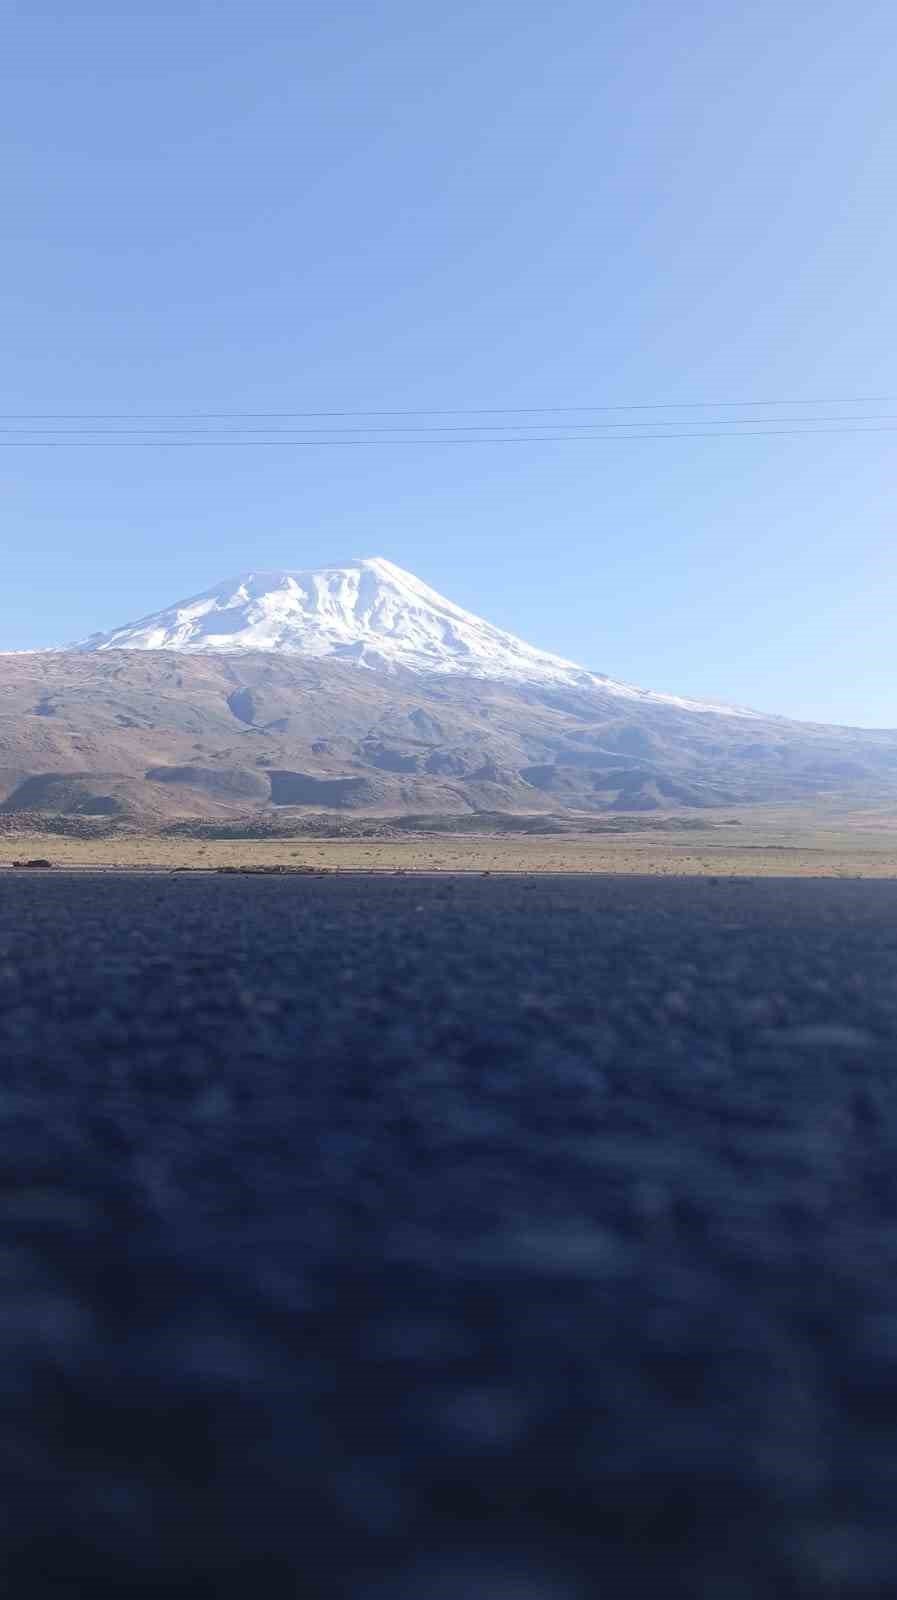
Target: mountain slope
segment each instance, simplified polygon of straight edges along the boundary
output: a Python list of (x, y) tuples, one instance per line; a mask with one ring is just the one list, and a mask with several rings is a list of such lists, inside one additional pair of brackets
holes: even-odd
[(174, 817), (233, 817), (301, 809), (415, 813), (664, 811), (841, 794), (878, 799), (897, 797), (897, 732), (806, 725), (733, 707), (653, 693), (604, 677), (532, 646), (470, 614), (382, 557), (314, 570), (249, 574), (66, 651), (0, 655), (0, 811), (13, 818), (32, 812), (129, 819), (143, 823)]
[(376, 670), (444, 674), (587, 689), (597, 687), (620, 698), (748, 717), (756, 713), (649, 692), (593, 673), (568, 660), (532, 646), (459, 607), (409, 573), (378, 556), (320, 569), (245, 573), (164, 610), (81, 642), (76, 648), (89, 653), (112, 650), (169, 650), (200, 652), (268, 651), (319, 658), (327, 657)]
[(360, 671), (352, 664), (273, 651), (232, 653), (131, 650), (0, 655), (0, 809), (11, 819), (33, 812), (130, 819), (140, 823), (184, 817), (282, 816), (293, 808), (320, 811), (459, 814), (481, 810), (532, 813), (658, 812), (843, 793), (872, 799), (897, 797), (897, 732), (843, 729), (690, 710), (648, 699), (625, 701), (597, 681), (592, 687), (405, 672)]

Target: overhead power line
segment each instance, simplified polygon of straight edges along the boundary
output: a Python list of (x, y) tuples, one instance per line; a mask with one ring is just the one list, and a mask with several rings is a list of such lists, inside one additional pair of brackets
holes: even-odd
[(764, 408), (782, 406), (840, 406), (897, 403), (897, 396), (879, 395), (833, 399), (768, 399), (724, 401), (652, 402), (576, 405), (417, 408), (385, 410), (373, 408), (324, 410), (274, 411), (230, 411), (92, 412), (2, 412), (0, 419), (13, 421), (104, 420), (135, 421), (175, 419), (196, 420), (382, 417), (543, 415), (631, 411), (666, 411)]
[[(0, 423), (0, 435), (31, 436), (36, 434), (62, 438), (100, 435), (111, 438), (131, 436), (214, 435), (228, 438), (248, 434), (308, 435), (413, 433), (422, 435), (485, 432), (516, 433), (526, 429), (557, 427), (552, 423), (491, 423), (482, 425), (423, 425), (412, 430), (406, 425), (358, 425), (350, 427), (307, 428), (251, 427), (244, 426), (208, 429), (194, 428), (181, 425), (162, 428), (74, 428), (70, 429), (8, 427)], [(888, 421), (897, 422), (897, 413), (869, 413), (860, 419), (847, 416), (812, 416), (774, 419), (787, 424), (814, 424)], [(630, 421), (610, 421), (598, 423), (564, 423), (564, 429), (584, 432), (602, 430), (644, 428), (645, 423)], [(745, 417), (739, 418), (712, 419), (715, 425), (734, 428), (753, 423), (761, 419)], [(699, 422), (687, 426), (700, 427)]]
[(897, 423), (870, 427), (841, 427), (746, 429), (731, 430), (701, 429), (694, 431), (625, 433), (483, 434), (460, 438), (435, 437), (431, 434), (408, 437), (348, 438), (320, 437), (313, 438), (284, 434), (277, 438), (214, 437), (186, 439), (182, 437), (109, 436), (102, 438), (61, 437), (0, 439), (0, 449), (195, 449), (214, 448), (237, 449), (268, 448), (370, 448), (415, 445), (431, 447), (559, 442), (600, 443), (623, 443), (631, 441), (713, 438), (737, 439), (759, 437), (781, 437), (897, 433)]

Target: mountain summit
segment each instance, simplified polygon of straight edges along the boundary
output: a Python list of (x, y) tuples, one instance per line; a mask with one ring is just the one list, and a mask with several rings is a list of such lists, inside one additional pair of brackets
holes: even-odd
[(405, 669), (415, 673), (446, 674), (582, 689), (598, 688), (624, 698), (698, 710), (750, 715), (730, 708), (657, 694), (605, 678), (566, 659), (533, 646), (456, 605), (410, 573), (381, 556), (313, 569), (246, 572), (164, 610), (103, 634), (95, 634), (74, 647), (83, 652), (125, 650), (211, 652), (267, 651), (312, 657), (329, 657), (359, 666), (388, 671)]
[(385, 558), (377, 557), (314, 569), (247, 572), (153, 615), (83, 642), (81, 650), (119, 649), (214, 651), (274, 651), (318, 657), (329, 656), (381, 670), (402, 667), (418, 672), (591, 683), (590, 675), (567, 660), (537, 649), (469, 613)]

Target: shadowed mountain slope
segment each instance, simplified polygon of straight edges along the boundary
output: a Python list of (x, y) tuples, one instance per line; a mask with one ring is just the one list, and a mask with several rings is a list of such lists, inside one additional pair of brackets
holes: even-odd
[(413, 672), (395, 664), (388, 672), (278, 651), (212, 653), (105, 649), (0, 656), (0, 804), (5, 812), (44, 810), (143, 818), (228, 815), (295, 806), (317, 809), (462, 813), (474, 810), (626, 812), (804, 798), (840, 792), (869, 797), (897, 796), (897, 731), (854, 730), (692, 708), (653, 697), (626, 699), (594, 677), (586, 686)]

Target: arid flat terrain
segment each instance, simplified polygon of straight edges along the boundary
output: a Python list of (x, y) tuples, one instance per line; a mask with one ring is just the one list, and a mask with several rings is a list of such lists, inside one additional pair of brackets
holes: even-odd
[(413, 833), (381, 838), (345, 837), (202, 838), (123, 832), (94, 837), (70, 837), (43, 832), (0, 832), (0, 866), (38, 857), (60, 867), (198, 869), (283, 867), (356, 872), (415, 872), (566, 873), (710, 876), (897, 878), (897, 810), (848, 811), (832, 805), (811, 810), (804, 807), (747, 808), (729, 813), (716, 825), (666, 830), (640, 823), (630, 832), (551, 835), (484, 833)]

